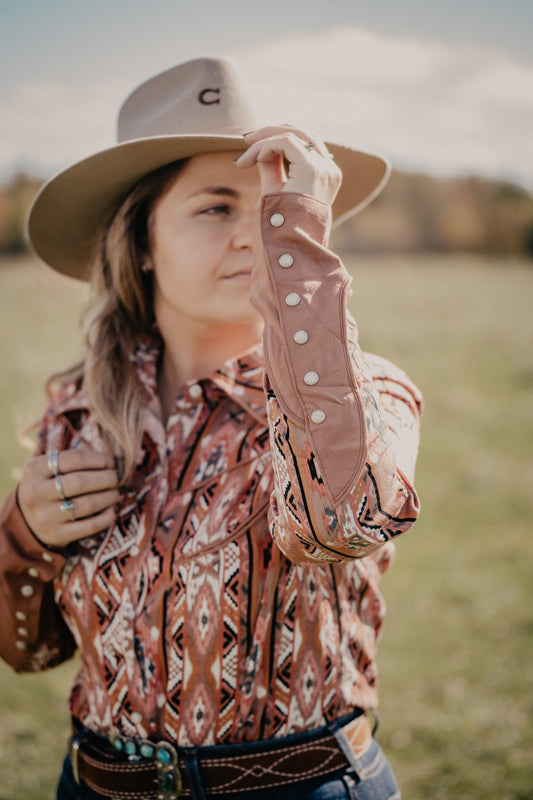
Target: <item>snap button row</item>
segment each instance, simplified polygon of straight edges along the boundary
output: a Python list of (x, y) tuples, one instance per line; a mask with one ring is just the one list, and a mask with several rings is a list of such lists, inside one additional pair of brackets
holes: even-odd
[[(285, 302), (288, 307), (297, 307), (301, 301), (300, 295), (296, 292), (290, 292), (285, 297)], [(291, 267), (295, 263), (293, 258), (288, 252), (280, 255), (278, 261), (281, 267), (286, 269)], [(310, 386), (317, 384), (319, 380), (319, 376), (317, 372), (313, 370), (309, 370), (304, 375), (303, 379), (306, 384)], [(309, 335), (307, 331), (300, 329), (295, 332), (293, 336), (294, 343), (303, 344), (307, 343), (309, 339)], [(310, 416), (312, 422), (316, 424), (322, 423), (326, 418), (325, 412), (321, 409), (315, 409)], [(273, 214), (270, 218), (270, 223), (275, 227), (281, 226), (284, 222), (284, 217), (280, 214)]]

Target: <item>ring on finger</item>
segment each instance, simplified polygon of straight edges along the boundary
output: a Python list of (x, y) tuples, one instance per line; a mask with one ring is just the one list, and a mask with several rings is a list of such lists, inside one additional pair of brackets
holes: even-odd
[(60, 474), (58, 459), (59, 459), (59, 451), (56, 450), (48, 452), (47, 456), (47, 460), (48, 466), (53, 477), (54, 477)]
[(61, 500), (64, 501), (67, 499), (64, 493), (64, 491), (61, 479), (61, 475), (59, 473), (55, 475), (54, 476), (54, 481), (57, 492)]
[(304, 145), (305, 149), (309, 151), (313, 150), (315, 148), (316, 144), (316, 143), (313, 139), (309, 139)]
[(67, 499), (63, 501), (60, 505), (60, 510), (68, 515), (70, 521), (76, 521), (75, 510), (76, 505), (74, 500)]

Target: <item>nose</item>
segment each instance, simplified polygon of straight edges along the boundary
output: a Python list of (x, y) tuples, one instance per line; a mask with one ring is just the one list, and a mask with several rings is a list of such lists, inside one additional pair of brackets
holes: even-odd
[(254, 218), (257, 211), (256, 209), (242, 210), (236, 220), (233, 235), (233, 245), (235, 249), (251, 248), (253, 243), (253, 232)]

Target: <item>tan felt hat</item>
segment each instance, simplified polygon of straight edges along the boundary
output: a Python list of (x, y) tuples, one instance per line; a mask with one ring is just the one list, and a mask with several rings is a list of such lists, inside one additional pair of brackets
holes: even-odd
[[(177, 160), (204, 153), (246, 149), (242, 134), (258, 128), (257, 118), (252, 109), (252, 94), (233, 60), (204, 58), (187, 62), (159, 74), (137, 87), (125, 100), (119, 113), (117, 145), (99, 152), (63, 170), (42, 187), (31, 206), (27, 220), (27, 238), (34, 252), (57, 271), (79, 279), (89, 278), (97, 238), (131, 188), (149, 172)], [(388, 179), (390, 166), (384, 157), (331, 143), (326, 144), (343, 173), (343, 183), (333, 206), (333, 220), (338, 224), (361, 209), (377, 195)]]

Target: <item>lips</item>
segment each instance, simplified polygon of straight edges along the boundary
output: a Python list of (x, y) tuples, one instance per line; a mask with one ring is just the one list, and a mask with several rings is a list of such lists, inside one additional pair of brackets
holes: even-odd
[(223, 277), (227, 280), (230, 279), (246, 278), (250, 278), (252, 272), (252, 268), (244, 268), (235, 272)]

